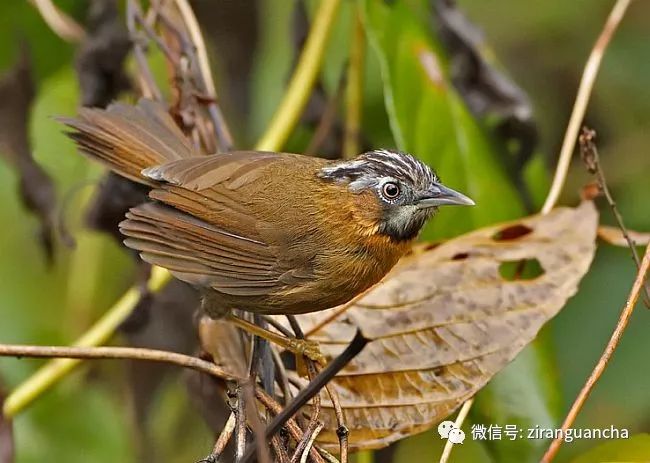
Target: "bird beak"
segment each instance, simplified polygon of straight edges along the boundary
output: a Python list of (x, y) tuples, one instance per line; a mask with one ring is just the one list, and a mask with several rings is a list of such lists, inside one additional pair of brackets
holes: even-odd
[(418, 200), (417, 204), (418, 208), (422, 209), (444, 205), (457, 205), (472, 206), (476, 204), (473, 200), (459, 192), (440, 184), (435, 184)]

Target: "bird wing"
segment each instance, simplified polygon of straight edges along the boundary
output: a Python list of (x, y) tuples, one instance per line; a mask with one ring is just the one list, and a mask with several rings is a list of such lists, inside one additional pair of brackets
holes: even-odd
[(308, 258), (288, 261), (283, 258), (282, 244), (263, 231), (272, 228), (258, 212), (256, 204), (264, 199), (251, 182), (263, 179), (263, 186), (268, 184), (269, 167), (275, 163), (291, 163), (302, 156), (259, 152), (235, 152), (230, 154), (182, 159), (144, 170), (143, 175), (158, 183), (160, 187), (150, 191), (150, 197), (163, 203), (148, 203), (131, 209), (120, 228), (127, 237), (125, 244), (129, 247), (138, 250), (145, 261), (168, 269), (180, 279), (195, 285), (210, 287), (222, 293), (237, 296), (258, 296), (270, 293), (311, 275)]

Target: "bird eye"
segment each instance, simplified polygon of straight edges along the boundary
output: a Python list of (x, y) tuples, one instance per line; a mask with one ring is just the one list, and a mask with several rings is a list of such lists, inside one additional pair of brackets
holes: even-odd
[(383, 185), (382, 190), (383, 195), (388, 199), (394, 199), (398, 197), (400, 193), (400, 189), (398, 185), (396, 183), (392, 182), (388, 182)]

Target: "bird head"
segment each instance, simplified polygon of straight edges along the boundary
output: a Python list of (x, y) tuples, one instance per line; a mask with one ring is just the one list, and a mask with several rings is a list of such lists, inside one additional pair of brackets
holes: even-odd
[(367, 152), (352, 160), (335, 162), (321, 169), (318, 174), (322, 180), (345, 184), (352, 193), (372, 192), (381, 208), (381, 215), (378, 229), (380, 233), (387, 235), (398, 241), (410, 240), (415, 238), (428, 219), (436, 212), (439, 206), (448, 205), (475, 205), (474, 201), (462, 194), (442, 184), (431, 168), (408, 153), (381, 149)]

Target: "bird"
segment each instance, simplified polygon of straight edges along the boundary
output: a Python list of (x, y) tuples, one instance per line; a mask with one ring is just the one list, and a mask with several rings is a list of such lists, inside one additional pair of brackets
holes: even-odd
[(237, 151), (207, 155), (201, 153), (187, 138), (161, 103), (142, 98), (136, 105), (117, 102), (105, 109), (81, 108), (77, 117), (59, 118), (82, 153), (100, 162), (119, 175), (150, 187), (148, 201), (129, 210), (119, 227), (127, 247), (136, 250), (145, 262), (165, 268), (175, 277), (201, 290), (208, 315), (216, 319), (235, 309), (264, 315), (290, 315), (325, 310), (345, 303), (379, 282), (410, 248), (424, 225), (442, 205), (474, 205), (470, 198), (444, 185), (430, 167), (410, 154), (392, 149), (375, 149), (348, 160), (329, 160), (297, 154), (257, 151)]

